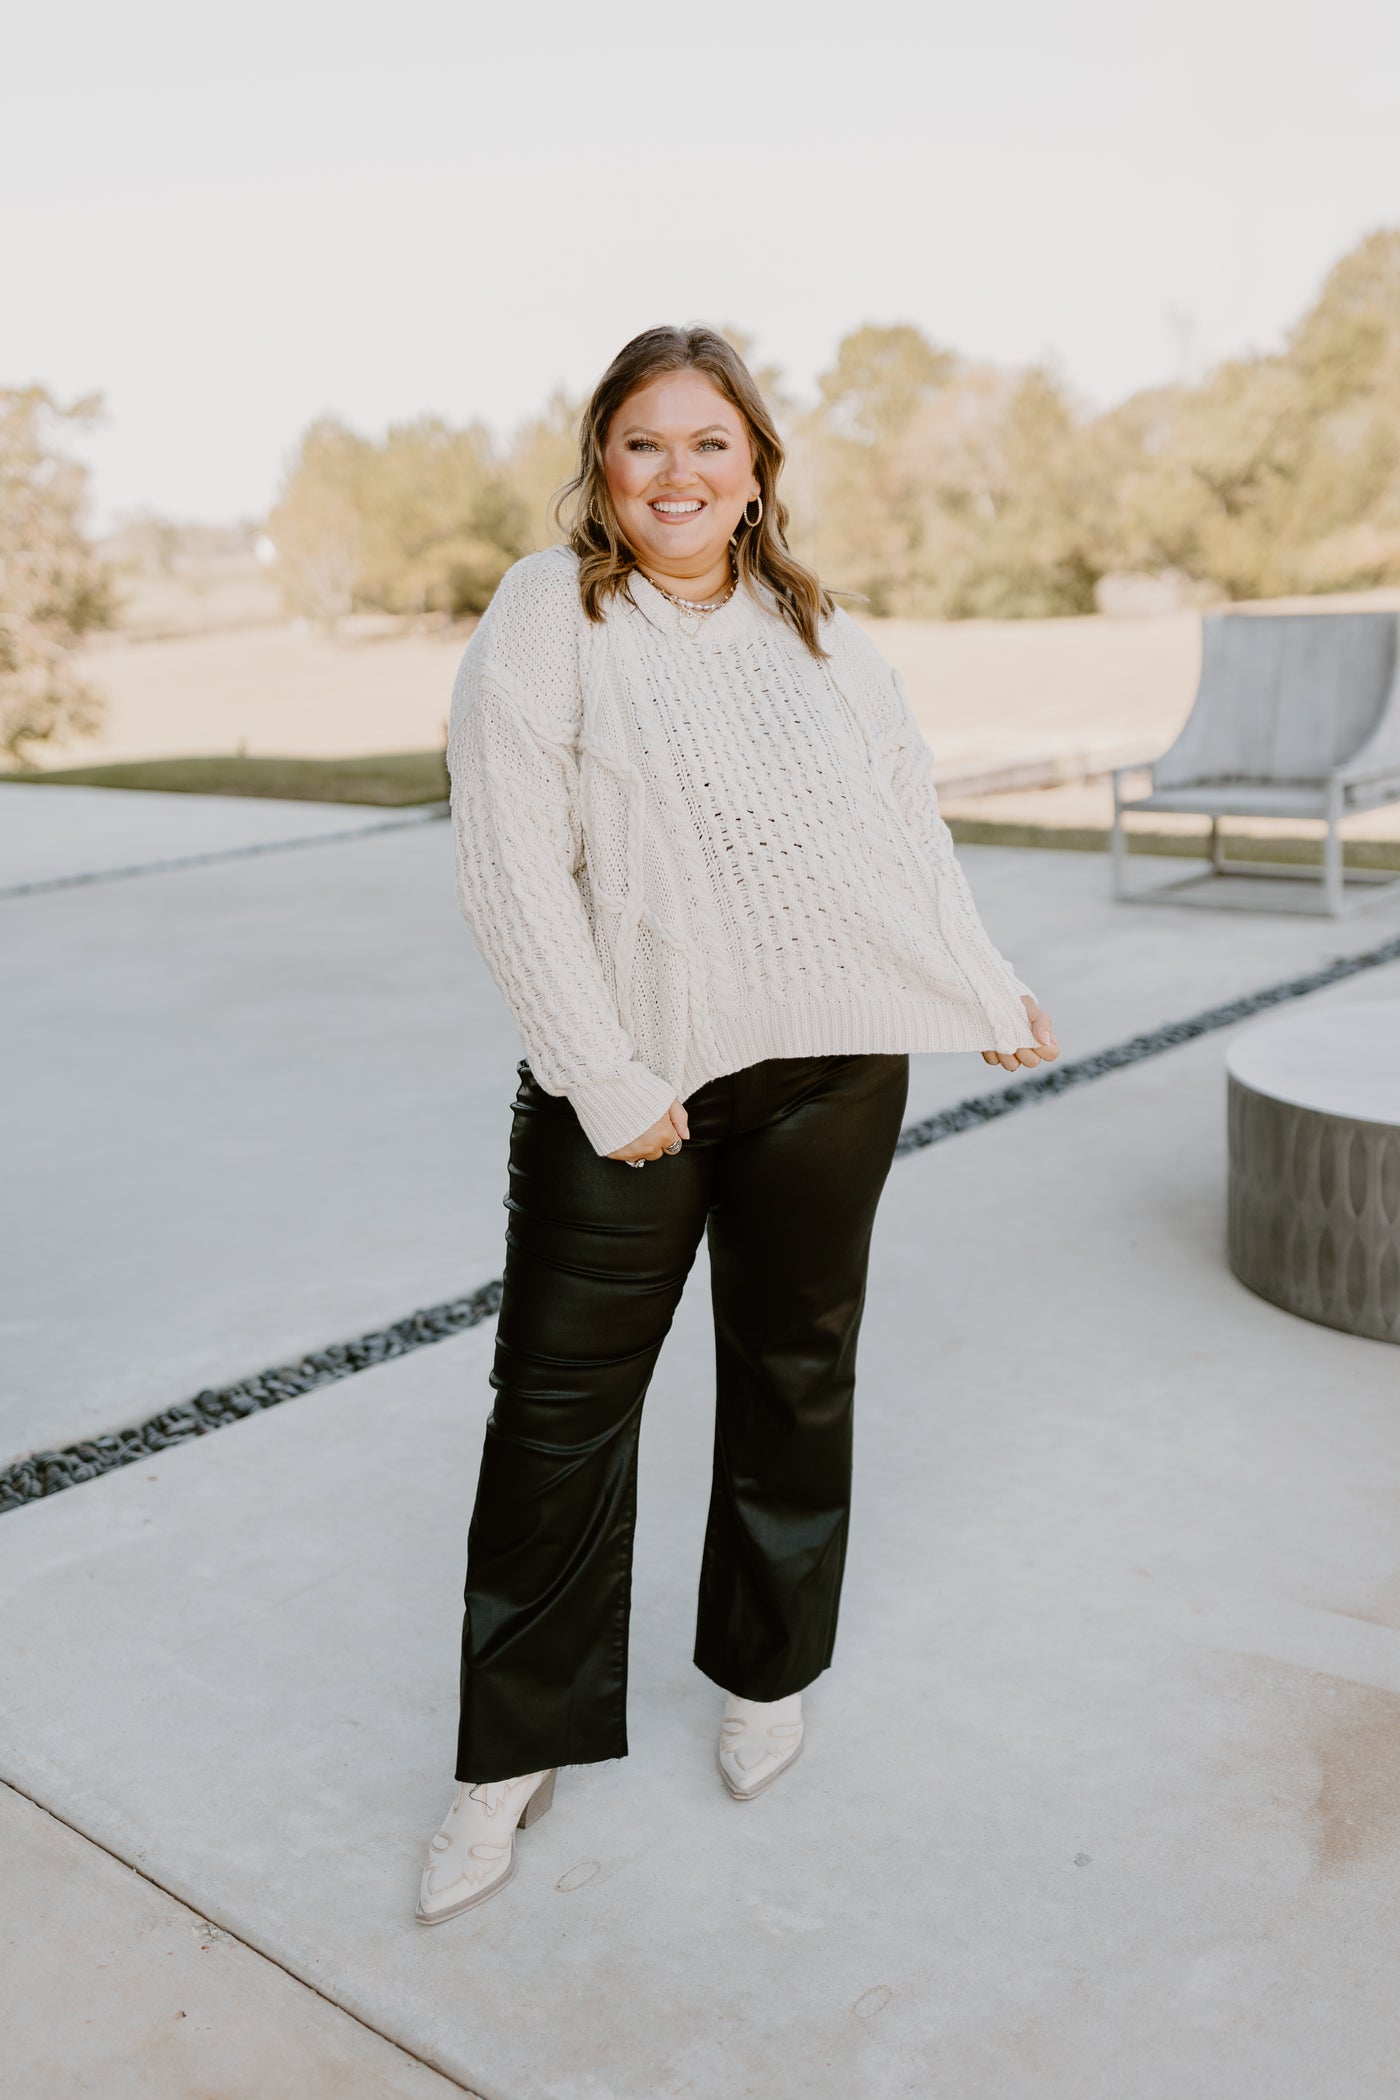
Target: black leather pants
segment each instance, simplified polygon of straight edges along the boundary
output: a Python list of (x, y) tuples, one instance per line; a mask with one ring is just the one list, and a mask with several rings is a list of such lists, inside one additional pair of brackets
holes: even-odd
[(456, 1778), (476, 1782), (626, 1755), (627, 1660), (638, 1436), (643, 1398), (701, 1239), (708, 1234), (716, 1347), (717, 1404), (712, 1488), (699, 1582), (695, 1665), (724, 1689), (765, 1702), (806, 1687), (831, 1661), (847, 1542), (856, 1353), (872, 1228), (906, 1106), (910, 1062), (904, 1053), (770, 1059), (705, 1084), (686, 1101), (691, 1134), (679, 1153), (635, 1168), (594, 1152), (566, 1098), (545, 1093), (522, 1059), (510, 1143), (507, 1248), (483, 1456), (468, 1537)]

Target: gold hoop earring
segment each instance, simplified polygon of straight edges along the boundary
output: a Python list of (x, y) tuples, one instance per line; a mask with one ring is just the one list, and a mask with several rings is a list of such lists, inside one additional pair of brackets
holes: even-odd
[(758, 503), (758, 516), (754, 518), (749, 518), (749, 503), (745, 504), (743, 516), (744, 522), (752, 528), (756, 528), (762, 521), (763, 515), (763, 501), (761, 493), (755, 499), (749, 499)]

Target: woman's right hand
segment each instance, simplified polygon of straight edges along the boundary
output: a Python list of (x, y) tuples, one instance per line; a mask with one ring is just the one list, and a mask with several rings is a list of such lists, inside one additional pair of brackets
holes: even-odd
[(1022, 1047), (1008, 1054), (986, 1049), (981, 1052), (985, 1062), (1000, 1065), (1005, 1069), (1013, 1072), (1025, 1067), (1035, 1068), (1041, 1061), (1051, 1062), (1059, 1057), (1059, 1047), (1050, 1017), (1031, 995), (1022, 995), (1022, 1003), (1026, 1008), (1032, 1033), (1036, 1040), (1037, 1048)]
[(639, 1160), (650, 1161), (663, 1157), (678, 1139), (685, 1140), (689, 1135), (688, 1119), (682, 1102), (676, 1097), (667, 1113), (638, 1138), (607, 1155), (611, 1159), (632, 1163)]

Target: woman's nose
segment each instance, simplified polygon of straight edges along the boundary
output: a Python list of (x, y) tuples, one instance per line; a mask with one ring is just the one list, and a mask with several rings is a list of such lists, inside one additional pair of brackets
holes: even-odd
[(682, 486), (695, 478), (693, 465), (684, 451), (677, 451), (668, 453), (660, 469), (659, 478), (668, 486)]

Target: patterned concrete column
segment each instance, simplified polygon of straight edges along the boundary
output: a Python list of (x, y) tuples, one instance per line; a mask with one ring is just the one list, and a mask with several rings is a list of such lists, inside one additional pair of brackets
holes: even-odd
[(1229, 1149), (1229, 1253), (1232, 1270), (1248, 1287), (1280, 1307), (1312, 1320), (1374, 1339), (1400, 1343), (1400, 1000), (1344, 1003), (1270, 1019), (1241, 1033), (1227, 1054)]

